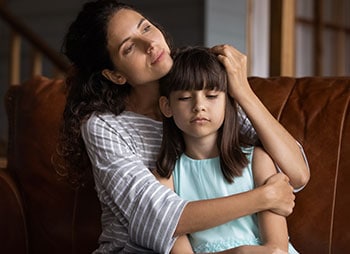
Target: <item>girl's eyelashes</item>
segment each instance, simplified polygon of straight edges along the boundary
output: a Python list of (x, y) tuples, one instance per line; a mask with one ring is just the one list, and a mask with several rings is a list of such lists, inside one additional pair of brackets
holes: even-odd
[(208, 94), (206, 97), (210, 99), (214, 99), (218, 97), (218, 94)]
[(192, 96), (191, 92), (185, 91), (175, 91), (174, 94), (176, 99), (182, 101), (190, 99)]
[[(181, 101), (189, 100), (193, 97), (191, 93), (192, 92), (179, 92), (179, 93), (176, 98)], [(215, 99), (219, 97), (220, 91), (210, 90), (209, 90), (205, 93), (205, 97), (209, 99)]]
[(177, 98), (179, 99), (177, 100), (183, 101), (191, 99), (191, 97), (189, 96), (182, 96)]

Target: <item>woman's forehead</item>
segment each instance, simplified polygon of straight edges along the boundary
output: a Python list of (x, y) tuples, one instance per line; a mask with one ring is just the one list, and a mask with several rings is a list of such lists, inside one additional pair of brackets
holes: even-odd
[(107, 33), (108, 38), (113, 40), (114, 42), (121, 43), (129, 37), (136, 28), (137, 30), (143, 20), (147, 20), (141, 14), (136, 11), (128, 9), (122, 9), (118, 11), (117, 11), (111, 18), (108, 24)]

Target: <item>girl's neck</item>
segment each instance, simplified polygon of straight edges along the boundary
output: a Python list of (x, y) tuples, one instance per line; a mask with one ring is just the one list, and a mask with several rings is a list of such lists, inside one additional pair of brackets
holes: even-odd
[(193, 159), (199, 160), (213, 158), (219, 156), (219, 150), (217, 144), (216, 138), (214, 139), (212, 138), (209, 140), (205, 138), (194, 139), (194, 138), (188, 139), (190, 138), (185, 138), (185, 146), (186, 144), (185, 154)]
[(131, 91), (126, 103), (126, 110), (139, 114), (146, 116), (155, 120), (161, 121), (161, 115), (158, 102), (159, 98), (158, 84), (154, 84), (150, 85), (142, 85), (134, 87)]

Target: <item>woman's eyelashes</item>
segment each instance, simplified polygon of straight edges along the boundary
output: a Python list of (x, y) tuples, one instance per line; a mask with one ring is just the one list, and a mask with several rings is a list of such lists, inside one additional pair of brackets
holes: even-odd
[(144, 26), (142, 30), (143, 33), (145, 33), (149, 31), (150, 31), (152, 26), (149, 24), (148, 24)]
[(127, 45), (123, 51), (123, 54), (126, 55), (132, 52), (133, 49), (135, 45), (135, 43), (131, 43), (130, 45)]

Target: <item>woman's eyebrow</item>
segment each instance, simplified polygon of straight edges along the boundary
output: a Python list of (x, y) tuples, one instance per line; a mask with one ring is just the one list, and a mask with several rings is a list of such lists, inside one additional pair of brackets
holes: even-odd
[[(137, 25), (137, 29), (139, 29), (144, 21), (147, 20), (145, 18), (141, 18), (138, 24)], [(124, 43), (130, 39), (132, 37), (128, 37), (124, 39), (119, 46), (118, 49), (120, 49)]]

